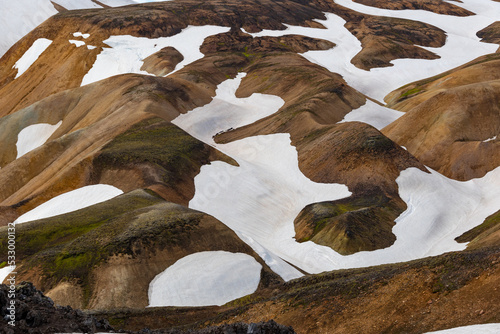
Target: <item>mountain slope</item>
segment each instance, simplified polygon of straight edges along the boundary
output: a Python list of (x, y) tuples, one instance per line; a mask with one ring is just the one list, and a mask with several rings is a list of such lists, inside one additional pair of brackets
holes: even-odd
[[(457, 2), (405, 0), (394, 4), (385, 1), (315, 0), (200, 1), (184, 0), (132, 4), (127, 1), (59, 1), (51, 6), (59, 12), (21, 38), (0, 59), (0, 245), (0, 278), (14, 269), (7, 266), (11, 222), (16, 228), (17, 279), (30, 281), (56, 301), (105, 315), (120, 329), (199, 327), (238, 320), (250, 322), (273, 318), (302, 332), (421, 332), (466, 324), (498, 321), (494, 286), (497, 280), (498, 214), (500, 208), (499, 125), (497, 65), (499, 2), (479, 0)], [(478, 317), (466, 315), (470, 307), (479, 308)]]

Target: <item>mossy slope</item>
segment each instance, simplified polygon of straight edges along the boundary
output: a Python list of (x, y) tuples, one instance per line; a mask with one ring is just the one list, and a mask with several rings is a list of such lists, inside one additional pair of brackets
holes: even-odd
[[(136, 190), (99, 204), (63, 215), (17, 225), (16, 230), (18, 248), (17, 255), (18, 269), (18, 279), (31, 279), (44, 291), (49, 291), (63, 282), (68, 282), (82, 288), (81, 302), (84, 307), (97, 308), (120, 307), (143, 307), (147, 305), (147, 297), (149, 282), (159, 273), (180, 258), (195, 252), (207, 250), (223, 250), (235, 252), (244, 252), (254, 256), (263, 264), (262, 260), (227, 227), (210, 216), (164, 200), (160, 196), (149, 190)], [(0, 254), (7, 254), (6, 238), (2, 238), (0, 245)], [(7, 228), (1, 228), (0, 233), (5, 236)], [(114, 274), (118, 267), (118, 283)], [(56, 302), (71, 303), (70, 299)], [(117, 286), (108, 287), (110, 281)], [(0, 257), (0, 262), (6, 259)]]

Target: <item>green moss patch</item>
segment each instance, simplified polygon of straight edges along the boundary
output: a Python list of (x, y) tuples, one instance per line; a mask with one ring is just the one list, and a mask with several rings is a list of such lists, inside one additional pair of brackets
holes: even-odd
[(174, 184), (185, 176), (199, 170), (200, 166), (210, 162), (210, 149), (207, 145), (191, 136), (173, 124), (158, 118), (154, 118), (140, 122), (105, 146), (94, 162), (98, 169), (113, 167), (129, 167), (138, 164), (149, 164), (155, 166), (163, 182), (170, 185)]

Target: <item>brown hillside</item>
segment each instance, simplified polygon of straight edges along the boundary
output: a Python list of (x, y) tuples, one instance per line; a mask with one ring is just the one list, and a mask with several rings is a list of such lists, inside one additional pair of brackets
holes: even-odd
[[(153, 278), (181, 258), (196, 252), (221, 250), (246, 253), (254, 257), (263, 267), (260, 290), (283, 281), (270, 270), (260, 257), (231, 230), (213, 217), (164, 200), (152, 191), (135, 190), (94, 206), (63, 215), (17, 225), (18, 241), (22, 246), (17, 253), (18, 266), (16, 270), (19, 281), (28, 280), (33, 282), (58, 304), (91, 309), (137, 308), (142, 309), (148, 305), (148, 287)], [(6, 242), (0, 242), (0, 248), (5, 255)], [(6, 227), (2, 227), (0, 233), (6, 233)]]
[(273, 319), (285, 325), (292, 325), (298, 333), (421, 333), (467, 325), (500, 322), (498, 300), (500, 291), (497, 287), (500, 282), (500, 253), (497, 247), (489, 250), (480, 250), (452, 253), (411, 262), (358, 269), (341, 270), (302, 278), (288, 282), (268, 296), (256, 294), (250, 300), (243, 299), (220, 308), (185, 308), (149, 309), (142, 311), (105, 312), (100, 315), (123, 328), (130, 330), (139, 330), (144, 323), (150, 324), (152, 328), (176, 328), (178, 323), (186, 324), (184, 328), (200, 328), (212, 324), (263, 321)]
[[(108, 182), (126, 191), (150, 186), (170, 200), (185, 204), (194, 194), (193, 178), (201, 165), (222, 157), (211, 148), (164, 121), (154, 124), (142, 123), (132, 130), (131, 127), (146, 119), (160, 116), (163, 120), (171, 120), (181, 112), (202, 105), (211, 99), (210, 95), (184, 81), (137, 75), (122, 75), (87, 86), (54, 95), (10, 116), (2, 118), (0, 125), (9, 130), (1, 133), (5, 144), (2, 151), (4, 165), (0, 172), (1, 187), (0, 198), (3, 206), (15, 206), (18, 213), (22, 213), (59, 194), (90, 184)], [(44, 122), (55, 124), (59, 119), (64, 121), (46, 144), (16, 160), (11, 161), (15, 156), (15, 143), (18, 131), (29, 124)], [(166, 159), (163, 164), (168, 164), (168, 153), (174, 155), (186, 149), (191, 160), (178, 162), (177, 170), (171, 165), (166, 170), (157, 162)], [(159, 136), (165, 141), (161, 150), (154, 152), (154, 144), (142, 149), (141, 145), (147, 145), (147, 136), (157, 136), (149, 139), (158, 145)], [(121, 158), (128, 157), (129, 161), (111, 160), (115, 154)], [(126, 139), (115, 139), (123, 133)], [(139, 154), (149, 155), (145, 161)], [(187, 162), (188, 167), (178, 168)], [(170, 146), (172, 151), (164, 150)]]
[[(14, 45), (0, 60), (0, 102), (3, 106), (0, 116), (22, 109), (50, 95), (79, 86), (83, 77), (92, 66), (97, 56), (106, 45), (102, 42), (112, 35), (129, 35), (152, 38), (170, 36), (178, 33), (189, 25), (203, 25), (210, 24), (244, 29), (250, 32), (255, 32), (264, 29), (285, 29), (285, 24), (321, 27), (314, 19), (325, 19), (323, 12), (333, 12), (344, 18), (347, 22), (346, 26), (362, 43), (364, 49), (353, 61), (356, 66), (367, 69), (379, 66), (390, 66), (390, 60), (404, 57), (433, 59), (437, 56), (414, 45), (441, 46), (445, 40), (445, 34), (435, 27), (413, 21), (364, 15), (332, 3), (319, 0), (307, 5), (294, 1), (279, 1), (261, 0), (257, 2), (233, 1), (222, 3), (203, 2), (188, 0), (176, 0), (167, 2), (144, 4), (113, 8), (66, 11), (53, 16)], [(14, 64), (38, 38), (46, 38), (54, 41), (24, 75), (14, 80), (17, 70), (13, 68)], [(74, 39), (73, 33), (78, 31), (90, 33), (86, 43), (98, 47), (92, 50), (82, 47), (78, 48), (69, 43), (69, 39)]]
[(423, 163), (449, 177), (460, 180), (467, 180), (481, 176), (500, 165), (499, 140), (489, 140), (500, 134), (499, 84), (500, 80), (499, 72), (500, 60), (497, 54), (482, 57), (470, 63), (438, 76), (407, 85), (393, 92), (386, 97), (389, 106), (402, 111), (406, 111), (405, 115), (381, 131), (399, 144), (405, 147)]

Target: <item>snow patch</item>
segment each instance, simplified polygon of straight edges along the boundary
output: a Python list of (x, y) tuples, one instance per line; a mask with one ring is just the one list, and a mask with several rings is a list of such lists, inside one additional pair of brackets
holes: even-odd
[(27, 127), (20, 131), (18, 135), (17, 148), (17, 155), (16, 159), (33, 150), (43, 145), (61, 125), (63, 121), (59, 121), (57, 124), (53, 125), (45, 123), (34, 124)]
[(280, 97), (258, 93), (246, 98), (236, 98), (235, 93), (246, 73), (240, 73), (233, 79), (224, 81), (216, 88), (216, 95), (210, 104), (210, 112), (203, 111), (209, 106), (197, 108), (186, 114), (179, 115), (172, 123), (182, 127), (186, 131), (200, 140), (210, 144), (216, 145), (212, 138), (216, 133), (221, 132), (251, 124), (278, 111), (284, 105), (284, 101)]
[(33, 44), (15, 64), (14, 67), (18, 69), (17, 76), (16, 74), (15, 80), (19, 77), (29, 69), (29, 68), (39, 57), (50, 45), (53, 41), (43, 38), (41, 38), (36, 40)]
[(76, 47), (78, 47), (82, 46), (86, 44), (84, 41), (74, 40), (69, 40), (70, 43), (76, 45)]
[(495, 136), (493, 137), (485, 140), (482, 142), (488, 142), (493, 141), (497, 139), (497, 136)]
[(100, 184), (95, 185), (89, 185), (57, 196), (22, 215), (13, 223), (18, 224), (30, 221), (51, 217), (74, 211), (88, 207), (98, 203), (106, 201), (115, 197), (123, 193), (120, 189), (110, 185)]
[(17, 0), (15, 1), (1, 1), (0, 8), (0, 34), (2, 37), (0, 40), (0, 58), (13, 45), (24, 36), (48, 18), (53, 15), (57, 14), (58, 12), (49, 0), (40, 0), (36, 1), (30, 0)]
[(366, 104), (357, 109), (353, 110), (345, 116), (343, 120), (338, 123), (350, 122), (354, 122), (356, 121), (365, 123), (371, 125), (377, 129), (380, 130), (386, 126), (393, 122), (403, 115), (405, 114), (399, 111), (381, 106), (380, 105), (369, 100), (367, 100)]
[(105, 48), (98, 56), (93, 66), (83, 79), (81, 86), (85, 85), (116, 75), (128, 73), (138, 73), (146, 75), (151, 75), (149, 72), (139, 70), (143, 64), (144, 59), (165, 47), (170, 46), (175, 48), (184, 56), (184, 60), (176, 66), (174, 72), (182, 68), (186, 65), (200, 59), (205, 56), (198, 50), (206, 37), (228, 31), (229, 27), (209, 26), (189, 26), (174, 36), (151, 39), (140, 37), (135, 37), (127, 35), (113, 36), (103, 42), (112, 48)]
[(91, 34), (87, 34), (89, 33), (84, 34), (80, 32), (77, 32), (73, 33), (73, 36), (76, 37), (81, 37), (85, 39), (86, 39), (91, 36), (89, 35)]
[(432, 332), (428, 332), (427, 334), (472, 334), (470, 333), (479, 334), (496, 334), (500, 333), (500, 323), (492, 323), (488, 324), (473, 325), (460, 327)]
[(7, 277), (13, 270), (14, 272), (15, 267), (10, 266), (6, 266), (6, 267), (0, 269), (0, 285)]
[(156, 276), (150, 284), (149, 291), (149, 306), (199, 306), (222, 305), (228, 302), (255, 292), (259, 284), (262, 266), (252, 256), (242, 253), (232, 253), (224, 251), (207, 251), (192, 254), (180, 259), (164, 271)]
[(87, 45), (87, 48), (90, 50), (96, 49), (98, 47), (91, 45)]
[(101, 8), (103, 7), (90, 0), (56, 0), (53, 2), (55, 2), (60, 5), (69, 10), (87, 9), (90, 8)]

